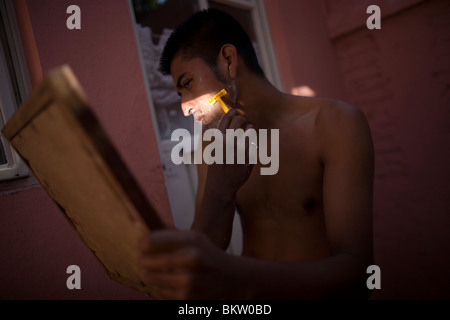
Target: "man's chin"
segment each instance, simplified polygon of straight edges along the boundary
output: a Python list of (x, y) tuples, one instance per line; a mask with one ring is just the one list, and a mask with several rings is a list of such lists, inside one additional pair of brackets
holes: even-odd
[(201, 124), (203, 130), (212, 129), (216, 129), (218, 126), (218, 122), (216, 121), (208, 121), (205, 119), (204, 119), (200, 122), (197, 123)]
[(211, 123), (203, 123), (202, 121), (202, 129), (204, 130), (212, 128), (210, 124)]
[(196, 124), (201, 124), (203, 130), (211, 129), (215, 129), (218, 128), (221, 118), (216, 116), (208, 117), (209, 116), (205, 116), (197, 120), (193, 119)]

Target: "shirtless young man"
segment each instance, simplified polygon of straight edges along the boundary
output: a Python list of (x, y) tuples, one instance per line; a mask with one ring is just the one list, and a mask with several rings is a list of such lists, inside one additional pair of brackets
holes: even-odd
[[(368, 298), (370, 293), (366, 286), (367, 267), (373, 263), (372, 234), (372, 201), (374, 158), (370, 129), (362, 112), (354, 106), (335, 100), (294, 96), (278, 91), (265, 77), (259, 66), (249, 38), (237, 23), (230, 17), (214, 10), (198, 12), (175, 31), (167, 42), (161, 61), (161, 71), (172, 75), (176, 89), (181, 96), (183, 113), (187, 116), (192, 115), (207, 128), (230, 129), (279, 129), (279, 171), (273, 175), (260, 175), (259, 165), (233, 164), (200, 165), (197, 208), (192, 230), (169, 230), (153, 232), (141, 240), (140, 247), (142, 253), (141, 266), (146, 272), (146, 284), (155, 289), (155, 297), (165, 299), (303, 299)], [(235, 206), (240, 214), (243, 231), (243, 256), (231, 255), (225, 251), (230, 242)], [(229, 93), (223, 98), (231, 110), (225, 114), (218, 103), (211, 105), (207, 100), (223, 88)]]

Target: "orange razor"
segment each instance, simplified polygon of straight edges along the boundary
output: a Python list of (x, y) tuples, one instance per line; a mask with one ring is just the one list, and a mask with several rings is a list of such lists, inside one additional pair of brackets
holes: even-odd
[(226, 104), (225, 104), (221, 98), (228, 93), (227, 92), (225, 89), (223, 89), (207, 101), (211, 104), (215, 104), (213, 103), (219, 102), (220, 105), (224, 112), (226, 113), (230, 110), (229, 109)]

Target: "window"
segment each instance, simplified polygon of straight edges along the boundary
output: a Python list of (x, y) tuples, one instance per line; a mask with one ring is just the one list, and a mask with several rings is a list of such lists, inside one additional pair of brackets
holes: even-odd
[[(18, 29), (14, 14), (14, 10), (11, 0), (0, 2), (0, 88), (0, 131), (30, 91), (30, 84), (19, 36)], [(8, 180), (28, 176), (28, 170), (17, 154), (7, 142), (5, 138), (0, 135), (0, 180)]]

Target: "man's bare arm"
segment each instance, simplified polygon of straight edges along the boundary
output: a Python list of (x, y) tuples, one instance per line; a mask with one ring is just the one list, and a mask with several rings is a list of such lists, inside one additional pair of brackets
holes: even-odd
[(221, 249), (226, 250), (229, 244), (231, 238), (234, 214), (236, 203), (236, 194), (231, 193), (220, 189), (220, 182), (215, 182), (213, 178), (207, 178), (207, 165), (203, 163), (197, 167), (198, 173), (198, 183), (196, 212), (193, 224), (191, 229), (203, 232), (211, 241)]
[[(195, 218), (191, 229), (202, 232), (206, 235), (220, 248), (226, 250), (229, 244), (231, 237), (236, 205), (236, 195), (239, 188), (248, 178), (252, 170), (252, 166), (240, 164), (214, 164), (208, 165), (204, 163), (197, 166), (198, 176), (198, 186)], [(218, 128), (224, 135), (227, 129), (235, 130), (240, 128), (246, 130), (252, 127), (248, 122), (243, 113), (237, 109), (232, 109), (226, 114), (222, 118)], [(203, 147), (206, 148), (206, 143), (203, 143)]]
[(324, 114), (322, 124), (317, 124), (323, 126), (324, 162), (324, 181), (323, 192), (325, 219), (328, 237), (332, 246), (332, 253), (348, 253), (354, 255), (366, 265), (372, 263), (373, 257), (373, 235), (372, 231), (373, 205), (374, 155), (372, 138), (369, 125), (362, 111), (351, 105), (341, 103)]

